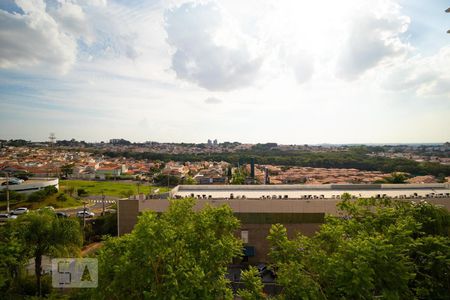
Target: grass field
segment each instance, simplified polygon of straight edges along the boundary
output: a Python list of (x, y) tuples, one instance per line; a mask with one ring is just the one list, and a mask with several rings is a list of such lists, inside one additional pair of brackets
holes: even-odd
[[(60, 180), (59, 185), (60, 189), (59, 193), (47, 197), (43, 200), (38, 202), (30, 202), (26, 200), (18, 202), (12, 200), (10, 203), (10, 208), (14, 209), (18, 207), (26, 207), (30, 209), (35, 209), (47, 206), (52, 206), (55, 208), (63, 208), (74, 207), (83, 205), (83, 199), (76, 199), (78, 189), (84, 189), (88, 194), (88, 196), (92, 196), (101, 195), (103, 191), (105, 196), (126, 197), (129, 195), (137, 194), (138, 190), (137, 184), (133, 182), (122, 182), (100, 181), (72, 180)], [(159, 193), (167, 192), (169, 189), (166, 187), (158, 187), (141, 184), (139, 187), (139, 192), (147, 194), (153, 192), (157, 189), (159, 189)], [(57, 196), (62, 193), (66, 193), (67, 201), (58, 201)], [(0, 201), (0, 211), (6, 210), (6, 201)], [(73, 187), (74, 189), (71, 197), (68, 194), (68, 189)]]
[[(74, 190), (83, 189), (88, 192), (89, 195), (101, 195), (103, 191), (103, 193), (108, 196), (125, 197), (129, 194), (137, 194), (138, 190), (137, 184), (133, 182), (125, 182), (103, 181), (72, 180), (60, 180), (60, 190), (64, 191), (73, 186)], [(158, 187), (147, 185), (141, 184), (139, 188), (139, 192), (147, 194), (150, 193), (158, 188), (160, 193), (170, 190), (166, 187)], [(76, 190), (74, 194), (76, 194)]]

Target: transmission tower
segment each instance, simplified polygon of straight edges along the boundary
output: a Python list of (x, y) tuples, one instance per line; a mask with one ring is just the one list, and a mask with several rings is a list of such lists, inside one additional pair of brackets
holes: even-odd
[[(54, 133), (50, 133), (49, 138), (50, 150), (50, 154), (53, 158), (54, 155), (54, 147), (56, 139), (56, 137)], [(50, 167), (49, 165), (47, 168), (47, 177), (51, 177), (50, 176), (49, 172), (48, 167)], [(52, 160), (52, 165), (53, 163), (53, 159)]]
[(51, 146), (53, 147), (54, 143), (55, 143), (56, 137), (54, 133), (50, 133), (49, 140)]

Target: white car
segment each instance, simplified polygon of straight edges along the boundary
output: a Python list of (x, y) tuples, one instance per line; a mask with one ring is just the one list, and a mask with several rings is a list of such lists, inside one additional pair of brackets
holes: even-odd
[(15, 215), (11, 215), (6, 213), (2, 213), (1, 215), (0, 213), (0, 222), (5, 222), (12, 219), (16, 219), (18, 217)]
[(93, 217), (96, 215), (92, 212), (86, 211), (78, 211), (77, 213), (77, 217), (84, 218), (82, 217), (89, 218)]
[(38, 211), (44, 211), (46, 210), (54, 212), (55, 210), (53, 206), (48, 206), (38, 209)]
[(13, 215), (21, 215), (27, 213), (28, 213), (28, 208), (22, 207), (20, 207), (15, 209), (10, 213)]

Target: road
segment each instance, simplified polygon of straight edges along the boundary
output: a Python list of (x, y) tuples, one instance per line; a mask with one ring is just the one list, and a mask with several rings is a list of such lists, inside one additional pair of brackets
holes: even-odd
[[(94, 212), (97, 216), (101, 214), (103, 208), (102, 197), (103, 196), (92, 196), (83, 200), (89, 203), (85, 206), (90, 210), (88, 211)], [(76, 216), (76, 212), (83, 210), (83, 206), (78, 207), (66, 208), (60, 209), (56, 209), (56, 211), (61, 211), (66, 213), (70, 215), (71, 216)], [(105, 209), (107, 209), (113, 205), (118, 198), (112, 197), (105, 198)]]

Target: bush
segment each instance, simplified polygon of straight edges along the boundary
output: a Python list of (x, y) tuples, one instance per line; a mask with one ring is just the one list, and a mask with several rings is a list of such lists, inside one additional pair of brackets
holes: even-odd
[(48, 186), (43, 189), (43, 190), (46, 196), (53, 195), (51, 194), (55, 194), (59, 191), (58, 190), (55, 186)]
[(133, 191), (128, 189), (127, 190), (121, 191), (120, 194), (124, 197), (128, 198), (133, 195)]
[(58, 200), (56, 201), (59, 201), (64, 202), (68, 200), (68, 198), (66, 194), (62, 193), (58, 195), (56, 199)]
[(28, 196), (28, 201), (31, 202), (40, 202), (46, 199), (47, 197), (52, 195), (58, 192), (57, 188), (53, 186), (48, 186), (43, 189), (32, 193), (29, 195)]
[[(20, 202), (25, 200), (25, 198), (26, 198), (24, 194), (19, 193), (10, 190), (9, 193), (9, 197), (10, 201)], [(1, 192), (0, 190), (0, 201), (6, 201), (6, 191), (2, 190)]]
[[(37, 291), (36, 285), (35, 278), (34, 276), (25, 276), (21, 278), (20, 278), (18, 283), (17, 290), (16, 292), (21, 295), (25, 295), (32, 296), (36, 295)], [(44, 275), (42, 278), (41, 286), (42, 290), (42, 295), (48, 295), (51, 291), (51, 276), (49, 275)]]
[(88, 196), (88, 192), (84, 189), (83, 188), (79, 188), (77, 191), (77, 195), (80, 197), (83, 197)]
[(46, 197), (47, 196), (44, 191), (45, 190), (39, 190), (41, 191), (34, 192), (28, 195), (28, 201), (31, 202), (39, 202), (43, 201)]

